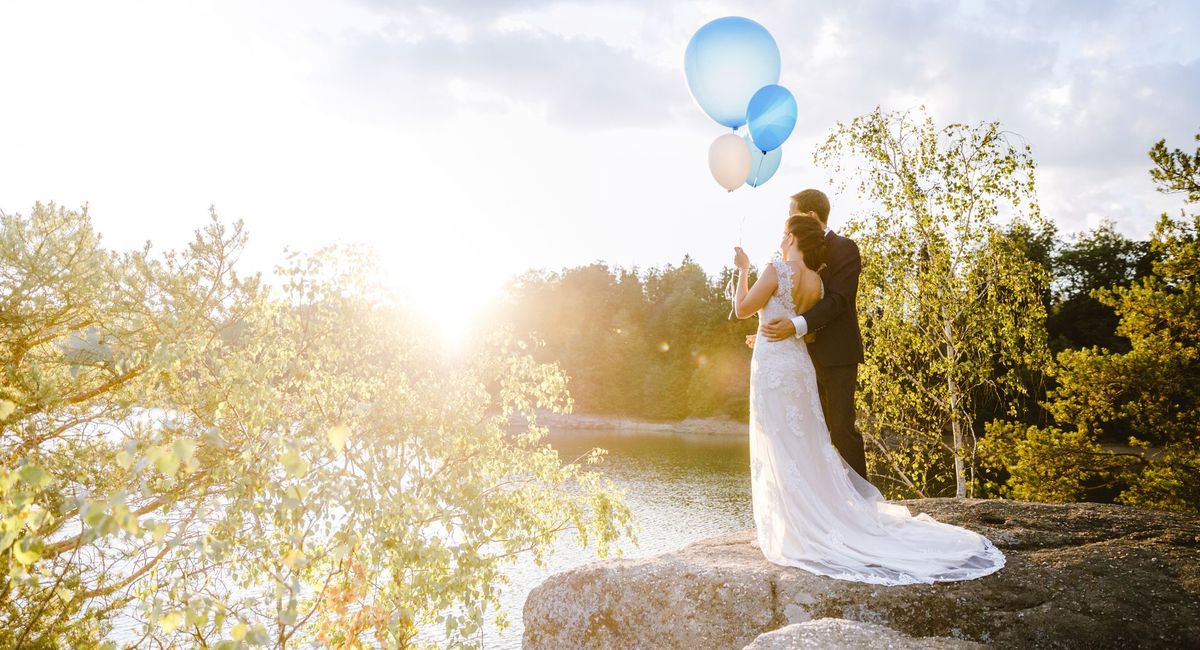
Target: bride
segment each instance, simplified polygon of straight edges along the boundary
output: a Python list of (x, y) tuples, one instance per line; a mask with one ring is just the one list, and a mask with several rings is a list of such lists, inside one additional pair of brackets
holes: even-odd
[[(819, 398), (815, 370), (805, 342), (793, 337), (773, 342), (760, 335), (752, 353), (750, 389), (750, 450), (753, 512), (759, 546), (768, 561), (839, 579), (886, 585), (894, 585), (970, 579), (994, 573), (1004, 565), (1005, 557), (987, 538), (963, 528), (938, 522), (924, 513), (913, 517), (905, 506), (887, 502), (876, 488), (851, 469), (832, 444)], [(741, 248), (735, 248), (740, 281), (732, 304), (740, 320), (758, 314), (762, 323), (804, 312), (821, 298), (824, 288), (818, 272), (824, 263), (825, 241), (821, 223), (805, 214), (789, 217), (781, 244), (782, 258), (764, 266), (753, 287), (747, 288), (749, 260)]]

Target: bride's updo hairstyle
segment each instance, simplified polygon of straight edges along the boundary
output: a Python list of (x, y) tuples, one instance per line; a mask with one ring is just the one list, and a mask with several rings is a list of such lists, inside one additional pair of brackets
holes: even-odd
[(786, 230), (796, 238), (798, 247), (803, 255), (805, 265), (815, 271), (820, 271), (825, 265), (827, 246), (823, 226), (817, 219), (807, 214), (794, 214), (787, 219)]

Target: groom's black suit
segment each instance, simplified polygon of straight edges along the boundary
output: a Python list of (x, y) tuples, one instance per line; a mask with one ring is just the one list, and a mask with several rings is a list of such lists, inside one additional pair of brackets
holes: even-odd
[(855, 242), (830, 230), (826, 234), (826, 268), (820, 273), (826, 290), (820, 301), (802, 315), (807, 323), (807, 333), (816, 333), (815, 340), (807, 345), (816, 370), (820, 400), (833, 443), (847, 463), (865, 479), (866, 475), (864, 440), (855, 425), (855, 394), (858, 364), (863, 361), (863, 346), (857, 317), (856, 298), (861, 268), (860, 253)]

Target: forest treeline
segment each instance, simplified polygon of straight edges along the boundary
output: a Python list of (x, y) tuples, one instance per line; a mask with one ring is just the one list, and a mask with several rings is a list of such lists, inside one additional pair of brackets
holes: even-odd
[[(836, 126), (813, 160), (830, 173), (832, 183), (852, 184), (875, 207), (831, 224), (857, 240), (864, 260), (857, 308), (867, 354), (859, 372), (858, 423), (867, 442), (871, 478), (890, 496), (998, 496), (1047, 501), (1102, 500), (1194, 511), (1200, 509), (1200, 259), (1200, 216), (1186, 212), (1200, 201), (1200, 155), (1156, 143), (1149, 152), (1151, 177), (1161, 193), (1183, 195), (1182, 211), (1161, 215), (1148, 239), (1127, 238), (1109, 221), (1082, 233), (1062, 234), (1038, 207), (1031, 147), (995, 123), (935, 125), (931, 118), (877, 110)], [(744, 340), (757, 328), (756, 320), (731, 321), (724, 289), (733, 269), (723, 268), (711, 276), (686, 256), (680, 263), (646, 269), (613, 268), (601, 262), (554, 272), (532, 271), (513, 281), (503, 315), (520, 334), (531, 333), (545, 344), (536, 353), (565, 370), (577, 411), (665, 420), (710, 416), (747, 418), (749, 351)]]
[[(724, 291), (734, 269), (728, 266), (711, 275), (686, 255), (679, 263), (647, 268), (624, 268), (600, 262), (554, 271), (529, 271), (510, 285), (502, 315), (519, 332), (531, 332), (545, 344), (536, 351), (541, 360), (558, 362), (568, 376), (576, 412), (666, 420), (718, 416), (745, 419), (748, 414), (749, 351), (744, 339), (758, 328), (757, 319), (729, 320), (730, 302)], [(1099, 347), (1119, 352), (1129, 351), (1130, 341), (1117, 331), (1118, 319), (1114, 309), (1093, 295), (1094, 290), (1125, 287), (1151, 273), (1150, 241), (1123, 236), (1110, 220), (1090, 230), (1064, 237), (1051, 228), (1036, 232), (1024, 227), (1010, 227), (1005, 233), (1053, 278), (1043, 293), (1046, 312), (1046, 340), (1053, 351)], [(1022, 420), (1030, 424), (1046, 425), (1048, 415), (1034, 403), (1022, 411)], [(1124, 432), (1113, 430), (1105, 436), (1110, 442), (1124, 441)], [(979, 414), (979, 427), (997, 414), (995, 410)]]

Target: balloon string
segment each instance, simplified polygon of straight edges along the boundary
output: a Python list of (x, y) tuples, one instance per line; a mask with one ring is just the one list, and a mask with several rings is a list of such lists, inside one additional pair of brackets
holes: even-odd
[[(724, 293), (726, 300), (731, 302), (730, 310), (727, 317), (728, 320), (733, 321), (738, 320), (732, 305), (732, 301), (736, 296), (739, 280), (739, 272), (735, 267), (725, 287)], [(739, 235), (739, 247), (741, 243)]]
[(765, 159), (765, 154), (760, 157), (756, 170), (755, 169), (754, 187), (758, 187), (758, 184), (761, 173), (761, 167)]
[[(737, 270), (735, 269), (725, 287), (725, 296), (727, 300), (732, 301), (736, 293), (738, 278)], [(738, 245), (740, 248), (743, 242), (744, 225), (748, 216), (744, 213), (740, 221), (738, 231)], [(731, 305), (727, 319), (733, 321), (738, 320)]]

